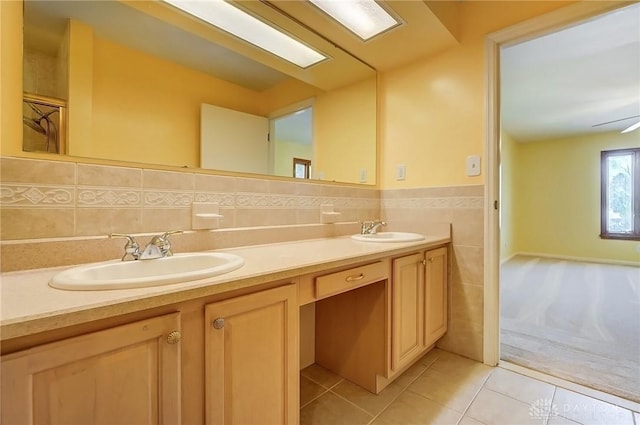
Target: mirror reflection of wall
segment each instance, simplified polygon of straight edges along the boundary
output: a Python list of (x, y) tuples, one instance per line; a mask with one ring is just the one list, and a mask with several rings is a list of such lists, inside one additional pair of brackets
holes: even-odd
[[(203, 23), (185, 23), (185, 16), (168, 21), (145, 11), (164, 6), (158, 1), (122, 2), (113, 0), (101, 1), (51, 1), (29, 0), (24, 3), (24, 87), (31, 92), (68, 101), (66, 153), (72, 156), (193, 168), (200, 168), (200, 105), (205, 103), (265, 117), (305, 99), (315, 98), (322, 111), (338, 110), (336, 102), (341, 103), (351, 95), (350, 105), (358, 105), (357, 109), (343, 108), (338, 121), (326, 113), (314, 114), (313, 153), (302, 157), (328, 164), (327, 179), (357, 183), (357, 168), (368, 168), (370, 176), (375, 176), (375, 103), (376, 76), (374, 70), (351, 58), (367, 71), (360, 80), (338, 87), (322, 89), (261, 64), (258, 72), (249, 69), (259, 64), (239, 54), (212, 43), (201, 31), (190, 31)], [(348, 137), (369, 145), (357, 156), (366, 164), (342, 163), (342, 156), (333, 154), (331, 145), (340, 142), (334, 135), (347, 136), (342, 126), (346, 121), (351, 123)], [(228, 67), (226, 77), (219, 77), (209, 72), (214, 64)], [(212, 56), (212, 50), (223, 51), (226, 59), (209, 59), (209, 64), (201, 62)], [(241, 170), (249, 173), (274, 174), (275, 163), (265, 171)], [(284, 172), (277, 174), (291, 177), (291, 156)], [(172, 49), (183, 54), (181, 60), (165, 53)], [(353, 172), (335, 173), (330, 169), (343, 170), (353, 168)], [(362, 119), (362, 110), (367, 111), (366, 120)], [(323, 152), (329, 152), (329, 156), (322, 160)], [(22, 150), (31, 150), (26, 143)]]

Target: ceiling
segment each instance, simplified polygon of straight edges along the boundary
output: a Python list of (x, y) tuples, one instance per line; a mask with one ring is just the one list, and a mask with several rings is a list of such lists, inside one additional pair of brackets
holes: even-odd
[[(330, 59), (303, 70), (291, 64), (158, 1), (122, 0), (97, 1), (87, 0), (25, 0), (25, 33), (29, 33), (32, 47), (57, 51), (65, 31), (67, 18), (71, 17), (93, 27), (96, 34), (120, 44), (174, 61), (255, 90), (264, 90), (292, 76), (326, 90), (359, 81), (372, 75), (374, 71), (388, 70), (456, 45), (458, 1), (430, 1), (398, 0), (388, 1), (383, 4), (403, 24), (367, 41), (361, 40), (307, 1), (275, 0), (239, 0), (235, 2), (239, 7), (268, 21), (272, 24), (326, 54)], [(406, 40), (420, 40), (420, 43), (411, 43)]]
[[(513, 46), (503, 48), (501, 52), (501, 105), (503, 129), (517, 141), (528, 142), (561, 138), (598, 132), (620, 131), (640, 121), (640, 4), (635, 4), (569, 28)], [(636, 131), (638, 138), (640, 146), (640, 131)]]

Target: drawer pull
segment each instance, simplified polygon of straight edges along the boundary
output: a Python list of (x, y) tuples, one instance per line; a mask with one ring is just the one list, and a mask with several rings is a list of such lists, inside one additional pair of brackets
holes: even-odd
[(346, 280), (348, 282), (352, 282), (362, 280), (365, 276), (365, 274), (363, 273), (358, 274), (360, 275), (353, 275), (346, 277), (345, 281)]

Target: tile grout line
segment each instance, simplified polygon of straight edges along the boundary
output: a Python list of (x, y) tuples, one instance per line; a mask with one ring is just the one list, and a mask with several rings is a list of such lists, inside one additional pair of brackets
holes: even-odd
[[(477, 397), (479, 393), (485, 386), (490, 377), (493, 373), (495, 371), (495, 367), (491, 371), (485, 378), (482, 382), (478, 389), (475, 393), (473, 397), (468, 404), (459, 420), (458, 423), (459, 424), (465, 416), (473, 403)], [(476, 421), (482, 423), (478, 419), (471, 417)]]
[(393, 397), (391, 401), (382, 408), (378, 414), (374, 415), (373, 419), (368, 423), (370, 424), (374, 421), (392, 404), (402, 395), (407, 391), (408, 391), (411, 384), (421, 377), (429, 368), (432, 365), (437, 361), (437, 357), (433, 362), (431, 362), (429, 366), (425, 366), (425, 369), (412, 380), (394, 397)]

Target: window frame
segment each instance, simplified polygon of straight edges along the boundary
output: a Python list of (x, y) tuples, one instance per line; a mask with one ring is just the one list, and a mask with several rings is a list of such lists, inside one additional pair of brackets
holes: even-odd
[(613, 150), (601, 151), (601, 226), (600, 239), (628, 240), (640, 241), (640, 183), (633, 182), (633, 231), (630, 233), (616, 233), (607, 231), (608, 206), (608, 166), (607, 161), (609, 157), (632, 154), (633, 175), (637, 181), (640, 174), (640, 148), (626, 148)]

